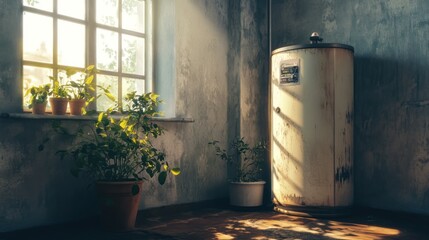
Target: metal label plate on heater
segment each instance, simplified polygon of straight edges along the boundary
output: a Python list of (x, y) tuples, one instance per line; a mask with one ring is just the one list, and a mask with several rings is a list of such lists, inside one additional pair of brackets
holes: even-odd
[(283, 85), (299, 84), (299, 60), (285, 60), (280, 63), (280, 84)]

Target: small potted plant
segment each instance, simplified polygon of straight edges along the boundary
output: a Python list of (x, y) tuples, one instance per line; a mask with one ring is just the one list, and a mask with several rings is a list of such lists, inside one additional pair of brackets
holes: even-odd
[(50, 93), (51, 97), (49, 99), (53, 115), (65, 115), (67, 110), (68, 102), (68, 100), (70, 96), (68, 90), (66, 86), (61, 84), (58, 78), (50, 76), (51, 81), (52, 79), (53, 85), (52, 90)]
[(26, 90), (25, 96), (26, 96), (30, 95), (29, 103), (28, 107), (31, 109), (33, 114), (45, 114), (46, 106), (50, 89), (50, 84), (44, 84), (46, 85), (34, 86)]
[(252, 147), (247, 143), (245, 142), (244, 138), (236, 138), (230, 145), (228, 149), (224, 149), (220, 146), (219, 141), (213, 141), (208, 143), (214, 147), (216, 156), (222, 160), (226, 161), (233, 170), (233, 176), (230, 181), (229, 186), (229, 195), (230, 205), (240, 207), (257, 207), (263, 205), (263, 190), (266, 182), (262, 180), (263, 165), (267, 148), (265, 143), (261, 141)]
[[(122, 231), (132, 229), (134, 226), (141, 195), (142, 182), (156, 176), (159, 183), (164, 184), (169, 173), (176, 175), (180, 174), (180, 169), (170, 167), (163, 152), (152, 145), (151, 139), (156, 138), (163, 133), (163, 129), (149, 118), (159, 115), (156, 109), (159, 103), (158, 95), (151, 93), (137, 95), (134, 91), (126, 96), (127, 109), (119, 119), (112, 116), (119, 107), (111, 108), (99, 114), (98, 118), (93, 124), (80, 126), (76, 133), (71, 133), (59, 124), (53, 126), (57, 133), (64, 133), (77, 137), (78, 142), (57, 152), (62, 159), (71, 159), (74, 164), (72, 171), (74, 176), (86, 175), (95, 179), (101, 214), (102, 225), (110, 230)], [(38, 148), (43, 151), (43, 144)]]
[(70, 112), (71, 115), (79, 115), (86, 114), (86, 108), (95, 98), (94, 94), (95, 90), (93, 83), (94, 76), (95, 72), (95, 65), (90, 65), (83, 70), (85, 71), (80, 71), (75, 68), (70, 68), (66, 69), (66, 75), (69, 80), (66, 85), (68, 88), (70, 93), (71, 99), (69, 100)]

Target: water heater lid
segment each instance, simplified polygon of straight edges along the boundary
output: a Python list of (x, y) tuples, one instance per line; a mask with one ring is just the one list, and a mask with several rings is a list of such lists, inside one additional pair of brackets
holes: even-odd
[(349, 50), (353, 52), (354, 52), (354, 48), (352, 46), (344, 44), (334, 43), (318, 43), (316, 44), (304, 44), (292, 45), (279, 48), (272, 51), (272, 54), (276, 54), (277, 53), (286, 51), (302, 49), (315, 48), (341, 48)]

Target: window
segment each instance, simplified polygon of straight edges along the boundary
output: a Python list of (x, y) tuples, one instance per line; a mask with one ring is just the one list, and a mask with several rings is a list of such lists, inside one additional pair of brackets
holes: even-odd
[[(60, 76), (66, 67), (84, 68), (88, 65), (94, 64), (98, 71), (95, 80), (96, 84), (105, 87), (110, 87), (110, 91), (115, 95), (120, 103), (127, 92), (134, 91), (141, 93), (151, 90), (151, 68), (150, 27), (150, 11), (151, 4), (150, 0), (23, 0), (23, 91), (33, 86), (51, 82), (49, 76)], [(112, 103), (106, 98), (100, 97), (93, 106), (100, 111), (105, 110)], [(23, 102), (25, 110), (29, 99), (24, 97)]]

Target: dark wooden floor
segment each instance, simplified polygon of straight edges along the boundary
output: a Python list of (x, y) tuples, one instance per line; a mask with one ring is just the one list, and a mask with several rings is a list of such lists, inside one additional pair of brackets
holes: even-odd
[(170, 210), (161, 212), (163, 214), (146, 214), (140, 211), (135, 230), (130, 232), (118, 233), (107, 232), (99, 228), (95, 220), (66, 225), (45, 227), (0, 234), (0, 239), (10, 240), (19, 239), (63, 239), (67, 240), (82, 239), (130, 240), (147, 239), (272, 239), (300, 239), (304, 240), (313, 239), (406, 239), (414, 240), (429, 239), (429, 224), (428, 217), (423, 216), (393, 213), (373, 210), (356, 210), (352, 215), (340, 218), (325, 219), (308, 218), (284, 215), (267, 209), (251, 211), (239, 211), (223, 207), (207, 207), (178, 212)]

